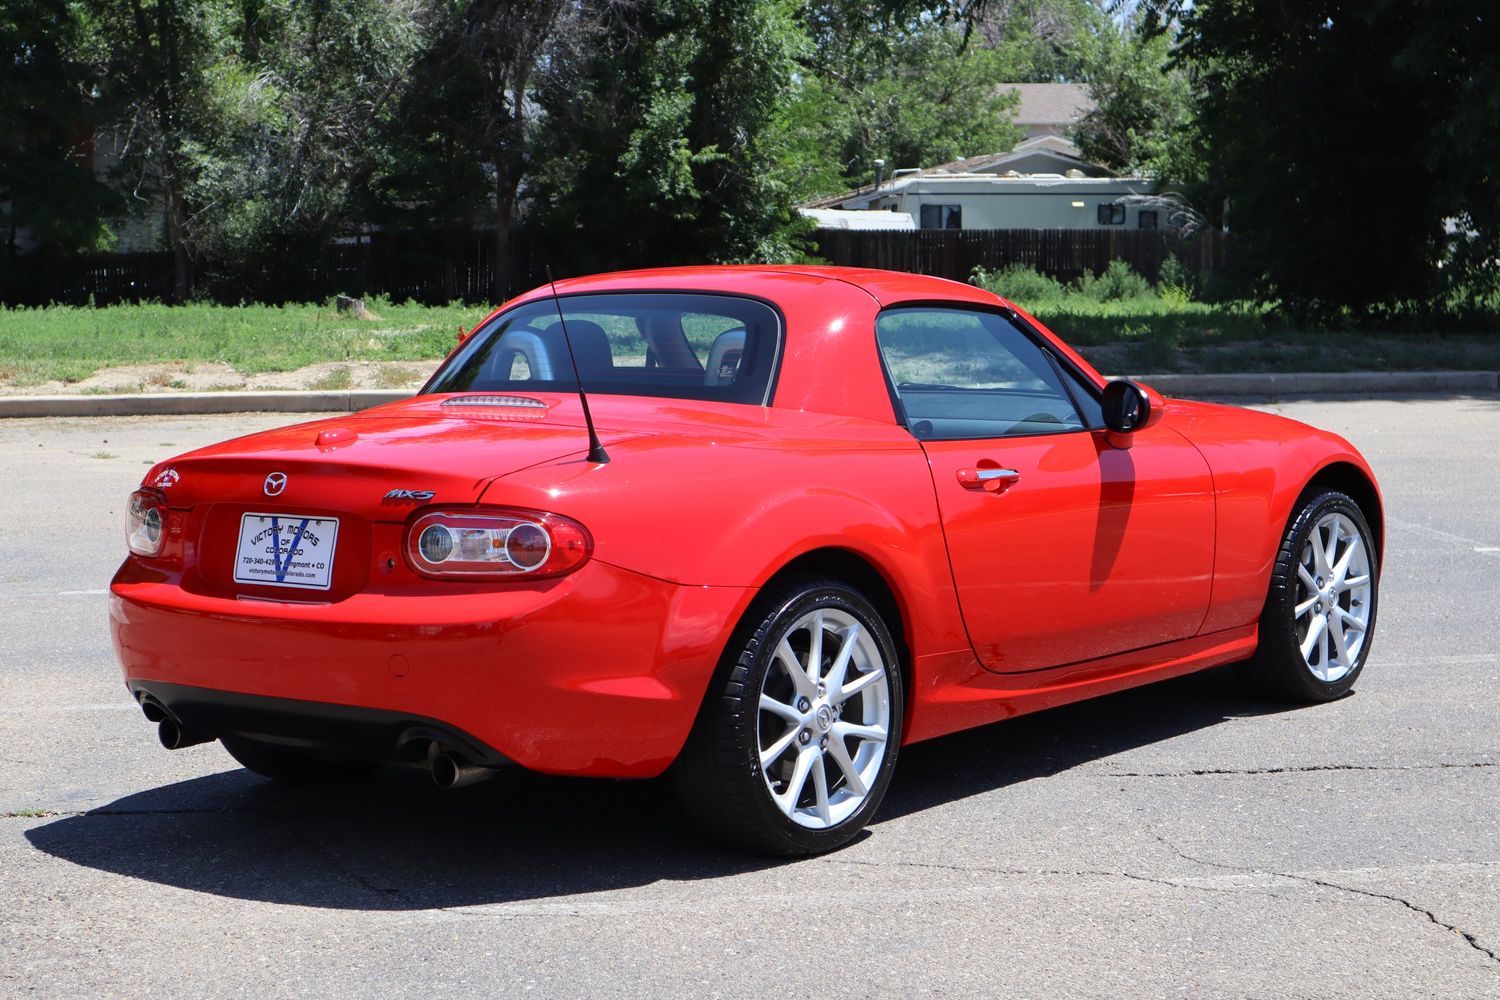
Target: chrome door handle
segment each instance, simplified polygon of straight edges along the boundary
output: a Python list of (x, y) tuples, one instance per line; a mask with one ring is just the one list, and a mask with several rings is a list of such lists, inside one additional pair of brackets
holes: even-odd
[(974, 468), (963, 468), (958, 470), (957, 477), (961, 485), (970, 489), (983, 489), (990, 492), (1001, 492), (1008, 488), (1019, 480), (1020, 474), (1017, 470), (1004, 468), (992, 465), (982, 465)]

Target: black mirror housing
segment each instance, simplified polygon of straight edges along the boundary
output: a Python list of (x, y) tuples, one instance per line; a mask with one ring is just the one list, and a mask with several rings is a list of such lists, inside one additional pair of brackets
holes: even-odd
[(1101, 398), (1102, 415), (1106, 428), (1117, 433), (1128, 434), (1144, 428), (1151, 422), (1153, 408), (1147, 392), (1134, 382), (1122, 379), (1109, 382), (1104, 388)]

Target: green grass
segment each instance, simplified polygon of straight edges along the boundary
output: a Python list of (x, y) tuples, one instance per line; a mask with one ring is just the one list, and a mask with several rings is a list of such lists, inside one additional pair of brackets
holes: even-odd
[[(247, 375), (295, 370), (316, 363), (369, 361), (386, 362), (377, 378), (382, 384), (404, 384), (398, 362), (433, 361), (449, 353), (459, 324), (471, 328), (488, 309), (458, 304), (435, 307), (370, 298), (370, 319), (357, 320), (324, 304), (278, 306), (134, 305), (0, 310), (0, 391), (49, 381), (76, 382), (104, 368), (141, 364), (224, 362)], [(1082, 286), (1066, 286), (1023, 268), (976, 275), (979, 284), (1018, 302), (1107, 373), (1449, 369), (1500, 370), (1500, 338), (1492, 332), (1371, 331), (1293, 328), (1271, 311), (1244, 303), (1203, 303), (1173, 284), (1154, 289), (1137, 276), (1116, 270)], [(340, 369), (325, 374), (318, 387), (337, 389), (349, 386), (350, 372)], [(136, 391), (184, 385), (174, 374), (162, 374)]]
[(29, 385), (50, 380), (75, 382), (107, 367), (175, 361), (220, 361), (246, 374), (295, 370), (317, 362), (430, 360), (444, 356), (453, 346), (458, 325), (471, 327), (488, 312), (485, 308), (455, 304), (438, 308), (375, 298), (367, 300), (372, 316), (362, 321), (337, 312), (330, 305), (242, 306), (140, 304), (101, 308), (56, 306), (33, 309), (0, 309), (0, 385)]
[(1414, 326), (1409, 330), (1334, 329), (1296, 326), (1267, 308), (1245, 302), (1207, 303), (1193, 300), (1189, 291), (1167, 283), (1155, 288), (1134, 275), (1115, 273), (1079, 285), (1064, 285), (1024, 268), (976, 274), (974, 282), (1021, 305), (1106, 373), (1406, 370), (1491, 370), (1500, 368), (1500, 337), (1488, 331), (1434, 333)]

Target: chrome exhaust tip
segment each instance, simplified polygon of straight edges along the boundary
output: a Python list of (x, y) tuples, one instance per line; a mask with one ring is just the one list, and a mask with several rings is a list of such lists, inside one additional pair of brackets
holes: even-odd
[(429, 765), (431, 777), (437, 787), (443, 789), (454, 789), (477, 783), (493, 777), (497, 772), (493, 769), (472, 764), (454, 754), (444, 751), (439, 751), (431, 755)]
[(158, 737), (163, 747), (169, 750), (175, 750), (212, 741), (215, 738), (183, 729), (175, 720), (168, 716), (160, 719), (158, 726)]

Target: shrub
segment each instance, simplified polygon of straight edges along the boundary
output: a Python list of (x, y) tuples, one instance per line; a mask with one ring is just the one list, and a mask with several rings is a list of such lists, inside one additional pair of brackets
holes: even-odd
[(1125, 261), (1117, 259), (1111, 261), (1103, 273), (1098, 277), (1086, 272), (1076, 285), (1077, 290), (1086, 297), (1099, 302), (1121, 301), (1152, 298), (1153, 291), (1148, 281), (1132, 269)]
[(1067, 295), (1064, 286), (1057, 280), (1026, 265), (1016, 263), (989, 272), (981, 266), (975, 268), (970, 279), (972, 284), (1025, 306), (1029, 304), (1060, 299)]

